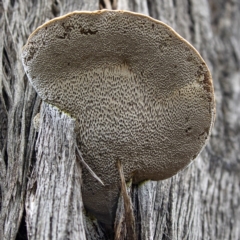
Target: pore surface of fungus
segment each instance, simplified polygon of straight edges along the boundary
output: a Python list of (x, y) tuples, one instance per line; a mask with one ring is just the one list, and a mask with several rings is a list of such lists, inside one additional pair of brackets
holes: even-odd
[(163, 23), (143, 15), (124, 11), (108, 11), (104, 10), (92, 12), (76, 12), (51, 20), (40, 27), (30, 36), (22, 54), (24, 67), (30, 81), (37, 92), (42, 99), (68, 113), (77, 119), (77, 142), (85, 161), (105, 184), (101, 185), (87, 170), (83, 168), (83, 200), (86, 208), (101, 221), (107, 223), (112, 223), (119, 193), (120, 180), (116, 164), (118, 160), (122, 162), (126, 181), (132, 177), (134, 184), (148, 179), (155, 180), (161, 180), (171, 177), (195, 159), (208, 139), (213, 122), (215, 106), (211, 75), (204, 61), (196, 50), (170, 27)]

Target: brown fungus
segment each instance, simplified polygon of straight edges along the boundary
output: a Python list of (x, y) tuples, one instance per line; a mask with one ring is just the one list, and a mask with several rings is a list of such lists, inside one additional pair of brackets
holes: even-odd
[(135, 184), (147, 179), (160, 180), (171, 177), (191, 162), (199, 153), (206, 143), (213, 123), (215, 111), (214, 95), (211, 75), (204, 61), (196, 50), (170, 27), (163, 23), (144, 15), (125, 11), (112, 11), (105, 10), (92, 12), (74, 12), (52, 20), (39, 27), (29, 38), (27, 43), (24, 47), (22, 55), (24, 67), (30, 81), (41, 98), (47, 102), (70, 114), (77, 119), (78, 128), (77, 139), (84, 160), (103, 182), (104, 186), (93, 177), (87, 169), (83, 168), (83, 200), (86, 208), (101, 221), (107, 223), (113, 223), (120, 186), (120, 179), (116, 163), (121, 160), (127, 182), (131, 177)]

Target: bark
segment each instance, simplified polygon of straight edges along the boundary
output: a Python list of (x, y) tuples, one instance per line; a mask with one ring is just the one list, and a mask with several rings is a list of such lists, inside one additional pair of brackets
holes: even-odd
[[(30, 33), (38, 26), (50, 19), (74, 10), (96, 10), (99, 6), (96, 0), (63, 1), (5, 0), (0, 2), (0, 129), (0, 239), (27, 239), (27, 234), (29, 239), (85, 239), (106, 239), (111, 238), (95, 220), (85, 216), (82, 212), (81, 191), (81, 167), (76, 158), (75, 150), (74, 119), (57, 111), (54, 107), (43, 104), (41, 108), (41, 116), (39, 134), (34, 128), (33, 119), (40, 110), (41, 101), (27, 80), (21, 64), (21, 49)], [(236, 0), (227, 1), (221, 0), (118, 0), (118, 8), (144, 13), (163, 21), (171, 26), (199, 51), (207, 63), (213, 75), (217, 108), (216, 122), (209, 143), (199, 157), (186, 169), (170, 179), (159, 182), (148, 181), (133, 187), (131, 192), (138, 239), (240, 239), (240, 193), (239, 189), (240, 181), (239, 173), (240, 167), (240, 109), (238, 105), (240, 98), (240, 2)], [(101, 1), (102, 7), (109, 6), (109, 1)]]
[[(20, 231), (17, 238), (26, 238), (25, 223), (25, 218), (22, 218), (24, 213), (27, 190), (28, 179), (31, 179), (33, 170), (36, 162), (35, 155), (36, 132), (33, 127), (33, 118), (39, 111), (41, 101), (37, 96), (34, 90), (28, 82), (21, 63), (21, 49), (31, 32), (44, 22), (52, 18), (69, 12), (77, 9), (84, 10), (94, 10), (99, 7), (97, 1), (43, 1), (6, 1), (0, 1), (0, 26), (1, 30), (0, 53), (1, 60), (0, 73), (0, 111), (1, 115), (0, 122), (0, 175), (1, 179), (0, 192), (1, 200), (0, 209), (1, 213), (0, 218), (0, 239), (15, 239), (17, 235), (19, 227)], [(33, 233), (28, 230), (28, 236)], [(31, 226), (31, 222), (26, 225)], [(23, 221), (20, 227), (21, 220)]]
[(81, 169), (75, 155), (76, 144), (74, 131), (75, 129), (75, 121), (64, 113), (60, 113), (56, 108), (43, 103), (41, 111), (41, 116), (39, 134), (38, 140), (36, 144), (37, 153), (36, 155), (37, 161), (31, 175), (28, 183), (26, 204), (28, 236), (29, 239), (86, 239), (85, 234), (83, 220), (83, 208), (81, 192)]

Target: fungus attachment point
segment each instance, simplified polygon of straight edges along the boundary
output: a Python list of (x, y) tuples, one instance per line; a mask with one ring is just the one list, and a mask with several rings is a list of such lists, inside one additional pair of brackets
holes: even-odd
[(215, 112), (214, 94), (211, 75), (204, 61), (196, 50), (170, 27), (161, 22), (140, 14), (124, 11), (112, 11), (104, 10), (93, 12), (74, 12), (52, 20), (39, 27), (29, 38), (23, 49), (22, 57), (25, 70), (31, 83), (41, 98), (76, 118), (78, 126), (77, 141), (85, 163), (89, 168), (83, 168), (83, 199), (86, 209), (96, 216), (99, 220), (107, 224), (113, 224), (120, 188), (120, 178), (115, 164), (118, 159), (124, 167), (124, 175), (127, 181), (132, 178), (134, 183), (138, 183), (144, 180), (160, 180), (169, 178), (188, 165), (200, 152), (208, 139), (213, 123)]

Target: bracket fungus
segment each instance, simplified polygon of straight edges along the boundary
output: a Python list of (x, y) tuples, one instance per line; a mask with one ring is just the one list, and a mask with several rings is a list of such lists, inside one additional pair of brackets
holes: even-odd
[(109, 224), (113, 223), (120, 189), (120, 179), (117, 167), (117, 160), (122, 162), (126, 182), (131, 178), (134, 184), (146, 180), (161, 180), (171, 177), (186, 166), (197, 157), (208, 139), (213, 124), (215, 112), (215, 102), (211, 75), (205, 62), (196, 50), (170, 27), (164, 23), (144, 15), (125, 11), (113, 11), (103, 10), (91, 12), (73, 12), (64, 16), (56, 18), (42, 25), (32, 33), (23, 49), (22, 57), (25, 70), (30, 81), (40, 97), (45, 101), (68, 113), (77, 120), (77, 143), (84, 160), (102, 181), (105, 185), (100, 184), (89, 172), (86, 168), (83, 168), (83, 199), (86, 209), (104, 223)]

